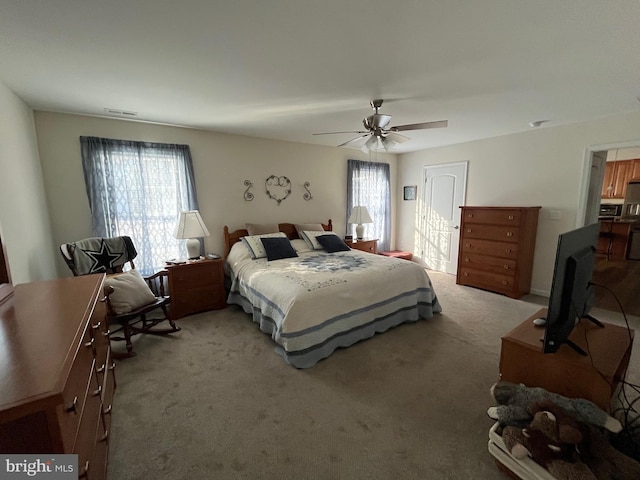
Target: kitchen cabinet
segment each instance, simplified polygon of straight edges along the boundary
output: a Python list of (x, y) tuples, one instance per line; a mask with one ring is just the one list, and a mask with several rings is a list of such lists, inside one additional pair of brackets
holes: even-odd
[(601, 198), (609, 198), (624, 199), (628, 182), (635, 178), (640, 178), (640, 159), (629, 160), (609, 162), (605, 163), (605, 170), (604, 179), (602, 187)]

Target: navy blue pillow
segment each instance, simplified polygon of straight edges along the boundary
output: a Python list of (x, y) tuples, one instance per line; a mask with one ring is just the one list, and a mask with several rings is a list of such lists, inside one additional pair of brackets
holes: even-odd
[(326, 235), (320, 235), (315, 238), (325, 250), (329, 253), (344, 251), (352, 250), (345, 243), (341, 238), (336, 235), (330, 234)]
[(289, 239), (285, 237), (262, 237), (261, 241), (267, 254), (268, 261), (289, 258), (298, 256)]

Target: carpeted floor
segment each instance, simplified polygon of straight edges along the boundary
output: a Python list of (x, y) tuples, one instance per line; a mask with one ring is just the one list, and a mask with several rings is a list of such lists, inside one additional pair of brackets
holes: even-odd
[[(547, 300), (533, 295), (517, 300), (455, 284), (455, 276), (432, 272), (432, 280), (444, 311), (431, 320), (401, 326), (336, 353), (310, 369), (296, 370), (274, 353), (272, 339), (258, 330), (246, 314), (234, 307), (184, 318), (178, 322), (184, 330), (172, 337), (141, 336), (135, 340), (136, 357), (119, 362), (116, 370), (118, 385), (114, 402), (109, 465), (109, 480), (142, 479), (467, 479), (504, 479), (487, 450), (488, 431), (493, 422), (485, 414), (492, 401), (488, 390), (497, 379), (501, 336), (538, 310)], [(640, 360), (634, 352), (629, 378), (640, 384)], [(596, 313), (601, 320), (621, 323), (619, 315), (604, 311)], [(632, 318), (633, 328), (640, 327), (640, 319)]]

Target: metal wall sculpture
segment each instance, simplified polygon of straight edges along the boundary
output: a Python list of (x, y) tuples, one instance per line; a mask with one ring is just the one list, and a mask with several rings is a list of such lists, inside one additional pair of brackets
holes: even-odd
[(247, 201), (251, 201), (255, 198), (253, 193), (249, 191), (253, 186), (253, 183), (249, 180), (245, 180), (243, 184), (247, 187), (244, 193), (244, 200)]
[(279, 207), (281, 202), (289, 196), (291, 192), (291, 181), (285, 176), (279, 176), (271, 175), (266, 179), (265, 184), (265, 189), (268, 196), (272, 199), (276, 201)]
[(307, 201), (311, 200), (313, 198), (309, 189), (310, 185), (310, 183), (309, 182), (305, 182), (303, 186), (306, 191), (303, 195), (304, 200)]

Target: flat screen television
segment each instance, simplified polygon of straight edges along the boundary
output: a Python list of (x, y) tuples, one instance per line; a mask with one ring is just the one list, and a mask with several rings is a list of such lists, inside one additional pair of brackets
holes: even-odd
[(587, 319), (601, 327), (605, 326), (589, 314), (594, 302), (594, 293), (591, 281), (595, 265), (596, 248), (600, 230), (600, 223), (595, 223), (559, 235), (551, 291), (546, 319), (543, 346), (543, 353), (555, 353), (563, 344), (567, 344), (583, 356), (587, 353), (568, 338), (578, 320)]

